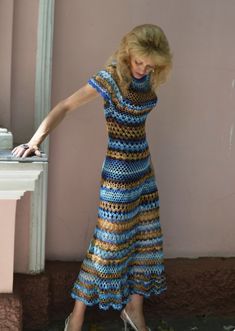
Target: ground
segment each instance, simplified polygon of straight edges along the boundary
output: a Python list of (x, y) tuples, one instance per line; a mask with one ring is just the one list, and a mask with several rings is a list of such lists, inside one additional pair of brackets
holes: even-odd
[[(228, 317), (208, 316), (204, 315), (188, 317), (163, 317), (159, 319), (150, 314), (146, 314), (146, 320), (148, 321), (148, 325), (151, 329), (151, 331), (235, 331), (235, 317)], [(108, 318), (101, 320), (93, 320), (86, 318), (86, 320), (83, 329), (85, 331), (119, 331), (124, 330), (124, 326), (121, 320), (117, 317), (116, 319), (112, 318)], [(64, 331), (64, 321), (57, 321), (48, 327), (39, 331)], [(26, 331), (32, 331), (30, 330), (23, 330)], [(129, 330), (132, 331), (131, 327)]]

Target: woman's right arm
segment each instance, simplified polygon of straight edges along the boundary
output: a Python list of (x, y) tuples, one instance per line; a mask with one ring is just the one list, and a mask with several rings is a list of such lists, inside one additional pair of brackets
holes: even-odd
[(39, 149), (40, 145), (50, 132), (63, 120), (67, 113), (74, 110), (80, 106), (85, 104), (93, 99), (99, 95), (99, 94), (91, 85), (87, 84), (81, 88), (73, 94), (64, 100), (60, 102), (53, 108), (42, 122), (33, 136), (27, 144), (20, 145), (16, 147), (12, 150), (12, 154), (17, 157), (25, 157), (29, 156), (33, 154), (40, 156), (41, 155)]

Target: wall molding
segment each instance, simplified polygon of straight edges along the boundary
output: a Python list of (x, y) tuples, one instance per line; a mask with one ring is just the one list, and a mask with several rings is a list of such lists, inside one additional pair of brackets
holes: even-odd
[[(35, 130), (36, 130), (42, 121), (50, 111), (51, 107), (51, 92), (52, 70), (53, 37), (54, 25), (54, 14), (55, 0), (40, 0), (39, 3), (38, 26), (37, 39), (36, 73), (35, 86), (35, 111), (34, 120)], [(39, 175), (38, 184), (31, 199), (31, 218), (30, 241), (29, 270), (30, 273), (38, 273), (45, 270), (45, 246), (46, 226), (47, 204), (47, 191), (48, 165), (46, 162), (43, 166), (43, 172)], [(47, 138), (43, 143), (41, 147), (44, 153), (49, 154), (49, 139)]]
[[(52, 70), (53, 37), (54, 25), (54, 10), (55, 0), (40, 0), (39, 3), (38, 29), (37, 36), (37, 46), (36, 69), (35, 94), (35, 122), (34, 120), (35, 130), (36, 130), (42, 121), (49, 112), (51, 108), (51, 92)], [(49, 140), (48, 138), (43, 142), (42, 147), (45, 153), (48, 154), (49, 148)]]

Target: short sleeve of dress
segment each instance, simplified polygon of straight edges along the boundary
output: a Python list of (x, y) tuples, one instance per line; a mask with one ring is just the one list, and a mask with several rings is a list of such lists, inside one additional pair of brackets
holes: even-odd
[(88, 85), (89, 84), (94, 88), (95, 88), (100, 95), (106, 100), (108, 100), (112, 99), (112, 95), (114, 88), (114, 82), (111, 71), (109, 70), (104, 70), (101, 70), (90, 78), (88, 81)]

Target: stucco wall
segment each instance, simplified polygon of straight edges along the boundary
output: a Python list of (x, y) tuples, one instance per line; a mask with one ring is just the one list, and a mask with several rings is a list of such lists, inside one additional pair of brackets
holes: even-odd
[(19, 1), (14, 1), (14, 12), (12, 54), (12, 69), (11, 106), (11, 128), (14, 133), (14, 139), (15, 143), (19, 143), (25, 140), (28, 140), (34, 131), (34, 106), (35, 84), (35, 73), (36, 57), (37, 35), (38, 11), (38, 0), (31, 1), (29, 0), (21, 0)]
[[(53, 60), (52, 105), (69, 95), (84, 84), (90, 76), (102, 67), (108, 57), (115, 49), (124, 33), (130, 30), (133, 26), (147, 22), (159, 24), (167, 34), (174, 54), (174, 66), (170, 81), (160, 89), (158, 106), (149, 116), (147, 124), (148, 137), (159, 188), (161, 221), (164, 237), (165, 257), (231, 256), (235, 255), (235, 244), (233, 238), (235, 227), (234, 219), (235, 209), (235, 177), (233, 169), (235, 164), (234, 143), (235, 70), (234, 1), (208, 0), (145, 0), (96, 1), (57, 0), (55, 7), (55, 22)], [(96, 222), (99, 191), (100, 172), (106, 148), (107, 138), (101, 99), (97, 100), (67, 116), (64, 122), (50, 135), (50, 149), (47, 242), (47, 259), (80, 260), (84, 255)], [(11, 127), (17, 142), (28, 141), (33, 131), (33, 108), (34, 80), (37, 15), (37, 2), (22, 0), (15, 3), (13, 38)], [(9, 106), (9, 93), (3, 95)], [(9, 88), (9, 79), (4, 83)], [(26, 48), (26, 40), (30, 42)]]
[(0, 66), (1, 78), (0, 101), (0, 127), (4, 126), (9, 129), (11, 121), (11, 114), (10, 110), (11, 106), (11, 68), (12, 47), (13, 29), (13, 0), (2, 0), (0, 3), (0, 40), (1, 44), (0, 51)]
[[(119, 42), (122, 35), (136, 25), (146, 22), (156, 23), (163, 27), (169, 39), (174, 55), (174, 68), (170, 82), (159, 91), (159, 104), (149, 117), (147, 125), (148, 136), (160, 192), (161, 211), (161, 222), (165, 239), (164, 246), (166, 257), (228, 256), (235, 254), (235, 246), (233, 238), (234, 229), (235, 197), (234, 192), (235, 176), (233, 171), (235, 162), (234, 147), (234, 116), (235, 90), (232, 86), (232, 82), (235, 78), (235, 40), (233, 32), (235, 27), (233, 16), (235, 5), (233, 1), (154, 1), (108, 1), (96, 2), (92, 1), (80, 2), (72, 0), (68, 2), (56, 1), (52, 100), (54, 104), (84, 84), (88, 78), (100, 68)], [(51, 136), (50, 147), (48, 229), (47, 242), (47, 257), (51, 259), (80, 259), (84, 254), (96, 222), (100, 170), (106, 147), (106, 135), (101, 100), (91, 103), (71, 114)]]

